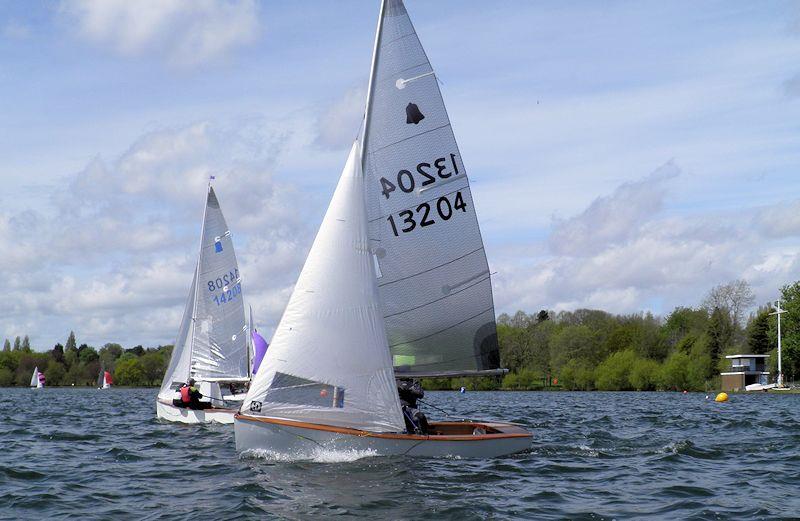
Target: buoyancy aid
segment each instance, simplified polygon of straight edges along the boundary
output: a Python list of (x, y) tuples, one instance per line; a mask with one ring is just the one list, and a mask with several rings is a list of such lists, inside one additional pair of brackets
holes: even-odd
[(190, 387), (188, 386), (184, 386), (180, 388), (180, 392), (181, 400), (182, 402), (187, 404), (191, 402), (190, 393)]

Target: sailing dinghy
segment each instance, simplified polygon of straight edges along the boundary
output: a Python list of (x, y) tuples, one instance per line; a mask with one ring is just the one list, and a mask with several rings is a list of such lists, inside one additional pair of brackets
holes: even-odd
[[(167, 420), (184, 423), (233, 423), (233, 416), (245, 395), (244, 386), (250, 381), (250, 344), (241, 291), (241, 279), (230, 233), (214, 191), (209, 182), (203, 221), (199, 256), (179, 331), (157, 400), (157, 417)], [(180, 403), (180, 394), (177, 390), (191, 378), (195, 379), (207, 408), (193, 409), (176, 405)]]
[(98, 379), (98, 389), (110, 389), (113, 383), (112, 377), (109, 371), (105, 371), (104, 369), (101, 369)]
[(39, 371), (37, 366), (34, 370), (31, 378), (30, 387), (39, 389), (44, 388), (45, 384), (45, 375)]
[(373, 56), (362, 142), (355, 142), (328, 209), (264, 361), (234, 422), (237, 451), (256, 449), (302, 455), (320, 448), (369, 451), (378, 455), (493, 457), (529, 449), (532, 435), (519, 425), (497, 422), (430, 422), (427, 434), (406, 433), (395, 379), (428, 376), (484, 375), (501, 373), (489, 269), (467, 178), (436, 79), (401, 0), (383, 0)]
[(407, 434), (400, 404), (372, 253), (369, 245), (360, 146), (355, 142), (331, 202), (269, 349), (234, 422), (236, 445), (239, 451), (258, 449), (301, 456), (314, 453), (317, 448), (365, 451), (380, 455), (491, 457), (522, 451), (530, 447), (531, 435), (518, 425), (494, 422), (430, 422), (428, 434)]

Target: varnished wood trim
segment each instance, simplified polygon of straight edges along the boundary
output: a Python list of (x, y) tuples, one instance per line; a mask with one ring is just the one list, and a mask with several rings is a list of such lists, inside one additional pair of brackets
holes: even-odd
[(433, 429), (438, 425), (462, 425), (466, 424), (478, 427), (495, 429), (502, 432), (482, 435), (426, 435), (395, 433), (376, 433), (357, 429), (302, 422), (298, 421), (264, 417), (257, 417), (236, 413), (233, 417), (238, 420), (266, 423), (306, 429), (324, 431), (363, 437), (370, 437), (386, 439), (394, 439), (427, 441), (470, 441), (493, 440), (509, 438), (531, 438), (533, 434), (516, 425), (490, 422), (479, 423), (475, 422), (432, 422), (428, 425)]

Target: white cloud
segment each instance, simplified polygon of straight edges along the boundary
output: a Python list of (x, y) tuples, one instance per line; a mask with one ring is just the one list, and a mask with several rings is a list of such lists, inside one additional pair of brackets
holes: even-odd
[(146, 53), (164, 54), (169, 62), (181, 66), (191, 66), (221, 57), (232, 49), (252, 42), (258, 37), (259, 29), (258, 7), (254, 0), (140, 0), (136, 1), (116, 0), (63, 0), (60, 11), (75, 27), (77, 34), (87, 41), (110, 49), (124, 55), (138, 55)]
[(329, 105), (321, 114), (318, 121), (318, 135), (316, 141), (317, 145), (328, 149), (339, 150), (350, 146), (358, 133), (364, 115), (366, 91), (363, 87), (350, 89), (341, 97)]
[[(205, 122), (153, 131), (137, 139), (130, 148), (109, 162), (98, 157), (42, 198), (52, 203), (14, 215), (0, 214), (0, 240), (12, 246), (0, 258), (2, 272), (20, 274), (7, 283), (7, 298), (0, 300), (0, 330), (7, 336), (29, 333), (38, 347), (50, 347), (73, 328), (81, 340), (97, 345), (110, 341), (148, 345), (171, 342), (176, 333), (194, 265), (206, 184), (212, 173), (220, 202), (233, 235), (243, 278), (244, 293), (265, 333), (275, 326), (313, 234), (297, 210), (301, 197), (292, 186), (274, 179), (272, 170), (286, 140), (282, 125), (252, 120), (242, 126)], [(36, 317), (37, 329), (29, 317)]]
[[(597, 199), (575, 217), (553, 221), (548, 250), (543, 244), (538, 257), (519, 258), (519, 250), (497, 257), (493, 263), (499, 274), (495, 283), (499, 308), (506, 311), (592, 307), (623, 313), (647, 310), (665, 314), (678, 305), (698, 305), (704, 293), (716, 284), (742, 277), (752, 284), (759, 302), (774, 298), (780, 286), (797, 279), (800, 266), (800, 246), (783, 244), (775, 239), (800, 235), (800, 223), (796, 219), (800, 205), (798, 200), (762, 207), (739, 208), (736, 212), (671, 215), (664, 209), (663, 202), (671, 184), (677, 177), (677, 167), (669, 165), (636, 182), (622, 184), (609, 195)], [(782, 227), (771, 226), (775, 221), (782, 222)]]

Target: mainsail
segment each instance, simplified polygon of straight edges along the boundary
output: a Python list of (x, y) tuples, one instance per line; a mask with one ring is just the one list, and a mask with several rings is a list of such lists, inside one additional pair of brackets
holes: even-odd
[(168, 368), (162, 384), (161, 393), (165, 397), (171, 396), (173, 384), (187, 381), (190, 376), (202, 381), (245, 380), (249, 378), (248, 363), (248, 329), (246, 323), (241, 288), (241, 279), (231, 237), (214, 190), (209, 186), (205, 208), (200, 252), (183, 316)]
[(37, 387), (39, 384), (39, 380), (38, 376), (39, 374), (38, 370), (38, 366), (34, 369), (30, 383), (30, 387)]
[(314, 423), (363, 429), (375, 432), (400, 432), (404, 427), (377, 291), (375, 270), (368, 244), (359, 144), (355, 142), (332, 199), (270, 346), (242, 406), (249, 415), (265, 415)]
[(499, 355), (490, 274), (467, 175), (433, 69), (418, 38), (402, 0), (384, 0), (376, 38), (365, 119), (363, 167), (365, 174), (370, 246), (378, 265), (378, 281), (389, 345), (397, 375), (443, 374), (499, 369)]

